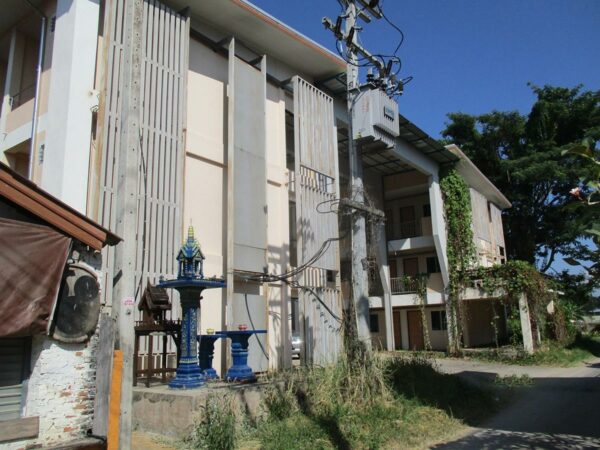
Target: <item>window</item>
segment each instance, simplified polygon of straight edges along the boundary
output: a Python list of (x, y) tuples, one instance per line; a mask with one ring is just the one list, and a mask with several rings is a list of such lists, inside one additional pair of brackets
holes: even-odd
[(336, 278), (336, 271), (332, 270), (326, 270), (326, 279), (327, 283), (334, 283)]
[(1, 369), (0, 378), (0, 395), (3, 399), (0, 411), (0, 421), (20, 418), (21, 414), (22, 392), (22, 384), (29, 376), (29, 362), (31, 351), (31, 344), (29, 338), (2, 338), (0, 341), (0, 365)]
[(370, 332), (375, 333), (379, 333), (379, 315), (377, 314), (370, 314)]
[(388, 239), (393, 239), (394, 237), (394, 228), (393, 211), (389, 209), (385, 211), (385, 222), (386, 234)]
[(500, 264), (505, 264), (506, 262), (505, 248), (502, 246), (498, 246), (498, 250), (500, 257)]
[(446, 312), (442, 310), (443, 311), (431, 311), (431, 315), (432, 331), (440, 331), (447, 330)]
[(436, 273), (440, 273), (441, 271), (437, 257), (427, 257), (427, 273), (429, 274)]
[(423, 217), (431, 217), (431, 209), (430, 204), (427, 204), (423, 205)]

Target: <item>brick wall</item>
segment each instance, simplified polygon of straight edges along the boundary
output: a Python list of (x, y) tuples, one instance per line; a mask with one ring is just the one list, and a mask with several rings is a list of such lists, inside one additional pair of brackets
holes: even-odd
[[(31, 368), (30, 378), (24, 383), (24, 403), (22, 407), (22, 417), (39, 417), (39, 434), (37, 439), (23, 440), (0, 444), (1, 450), (21, 450), (47, 447), (86, 437), (87, 430), (92, 428), (96, 379), (96, 351), (98, 343), (98, 331), (86, 343), (62, 343), (44, 335), (32, 337)], [(74, 247), (72, 258), (89, 265), (99, 276), (100, 262), (99, 254), (88, 250), (79, 245)]]
[(92, 425), (94, 404), (96, 367), (95, 352), (97, 344), (97, 334), (86, 343), (80, 344), (66, 344), (57, 342), (45, 336), (34, 336), (32, 343), (31, 375), (25, 386), (25, 401), (23, 412), (24, 417), (39, 417), (39, 435), (37, 439), (0, 444), (0, 448), (8, 450), (43, 447), (48, 445), (61, 443), (84, 437)]

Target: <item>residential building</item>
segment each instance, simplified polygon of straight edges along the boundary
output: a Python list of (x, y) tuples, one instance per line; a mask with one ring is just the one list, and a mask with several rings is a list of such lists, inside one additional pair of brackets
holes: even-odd
[[(341, 323), (344, 303), (350, 299), (351, 252), (348, 215), (358, 211), (340, 201), (354, 197), (349, 181), (348, 134), (351, 120), (347, 113), (345, 75), (346, 61), (245, 0), (30, 0), (8, 0), (0, 25), (0, 82), (5, 86), (0, 121), (0, 147), (4, 161), (58, 198), (123, 238), (123, 243), (103, 251), (102, 309), (117, 319), (125, 365), (124, 385), (131, 384), (134, 316), (126, 305), (140, 300), (145, 284), (176, 276), (175, 257), (186, 228), (192, 223), (205, 256), (204, 273), (227, 278), (227, 289), (206, 291), (201, 302), (198, 332), (235, 328), (242, 324), (268, 332), (250, 343), (250, 365), (258, 372), (291, 367), (291, 332), (302, 335), (301, 363), (322, 365), (335, 361), (342, 350)], [(391, 138), (360, 136), (365, 194), (372, 209), (386, 212), (386, 225), (368, 213), (368, 258), (364, 263), (372, 291), (373, 341), (389, 349), (410, 347), (409, 317), (415, 309), (411, 289), (400, 281), (402, 275), (430, 271), (427, 304), (436, 349), (445, 347), (443, 312), (448, 275), (445, 226), (439, 176), (441, 166), (456, 163), (471, 186), (473, 198), (494, 218), (492, 231), (485, 232), (486, 221), (477, 222), (481, 257), (492, 262), (503, 245), (499, 212), (509, 204), (454, 148), (444, 148), (402, 115), (389, 118), (399, 129)], [(214, 365), (221, 374), (230, 365), (226, 340), (216, 347)], [(172, 319), (181, 314), (174, 292)], [(131, 404), (130, 392), (123, 391), (123, 405)], [(127, 413), (120, 432), (128, 433)], [(139, 365), (146, 364), (143, 345)]]
[[(431, 202), (436, 193), (430, 193), (427, 176), (414, 168), (407, 168), (403, 173), (387, 175), (384, 179), (384, 191), (386, 218), (386, 231), (394, 332), (394, 348), (399, 349), (423, 349), (425, 345), (420, 300), (417, 294), (417, 278), (421, 275), (426, 275), (425, 319), (431, 346), (434, 350), (446, 350), (448, 341), (446, 317), (446, 270), (436, 249), (432, 223)], [(454, 144), (444, 147), (438, 147), (438, 151), (457, 158), (452, 164), (469, 185), (472, 217), (472, 226), (477, 265), (485, 267), (506, 262), (506, 247), (503, 231), (501, 212), (512, 205), (503, 195)], [(500, 338), (504, 337), (506, 325), (503, 305), (496, 299), (485, 298), (479, 289), (469, 288), (463, 294), (463, 344), (468, 347), (494, 344), (498, 333)], [(371, 316), (372, 336), (375, 346), (381, 348), (385, 347), (384, 313), (381, 296), (373, 296), (371, 300)], [(496, 323), (498, 330), (494, 329), (492, 323)]]

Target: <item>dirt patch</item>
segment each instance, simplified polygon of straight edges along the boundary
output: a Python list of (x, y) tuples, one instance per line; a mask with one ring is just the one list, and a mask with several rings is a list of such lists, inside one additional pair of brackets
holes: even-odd
[(132, 434), (132, 444), (131, 446), (132, 450), (176, 450), (174, 443), (166, 438), (160, 436), (142, 432), (134, 431)]

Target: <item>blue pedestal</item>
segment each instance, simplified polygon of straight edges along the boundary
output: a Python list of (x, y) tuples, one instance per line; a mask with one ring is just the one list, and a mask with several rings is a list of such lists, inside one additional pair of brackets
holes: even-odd
[(251, 367), (247, 365), (248, 357), (248, 342), (250, 337), (254, 334), (261, 334), (266, 333), (266, 330), (241, 330), (239, 331), (221, 331), (220, 334), (225, 334), (232, 340), (231, 349), (233, 364), (229, 369), (225, 377), (226, 381), (253, 381), (257, 379)]
[(198, 362), (197, 337), (197, 310), (199, 303), (201, 290), (189, 290), (179, 289), (183, 314), (181, 334), (181, 340), (180, 357), (175, 378), (169, 382), (169, 387), (175, 389), (192, 389), (200, 387), (204, 384), (205, 380)]
[(218, 378), (217, 372), (212, 366), (214, 354), (214, 346), (216, 341), (221, 338), (225, 338), (226, 334), (209, 334), (205, 335), (198, 335), (199, 345), (199, 360), (200, 368), (206, 380)]
[(203, 262), (205, 258), (194, 235), (193, 227), (189, 226), (188, 235), (177, 256), (178, 266), (178, 274), (177, 279), (161, 281), (158, 286), (164, 288), (175, 288), (179, 293), (183, 315), (181, 331), (180, 356), (175, 378), (169, 383), (169, 387), (176, 389), (191, 389), (200, 387), (204, 384), (205, 378), (199, 366), (197, 333), (198, 317), (198, 310), (201, 298), (201, 294), (204, 289), (225, 288), (226, 284), (224, 280), (215, 278), (205, 279), (203, 273)]

